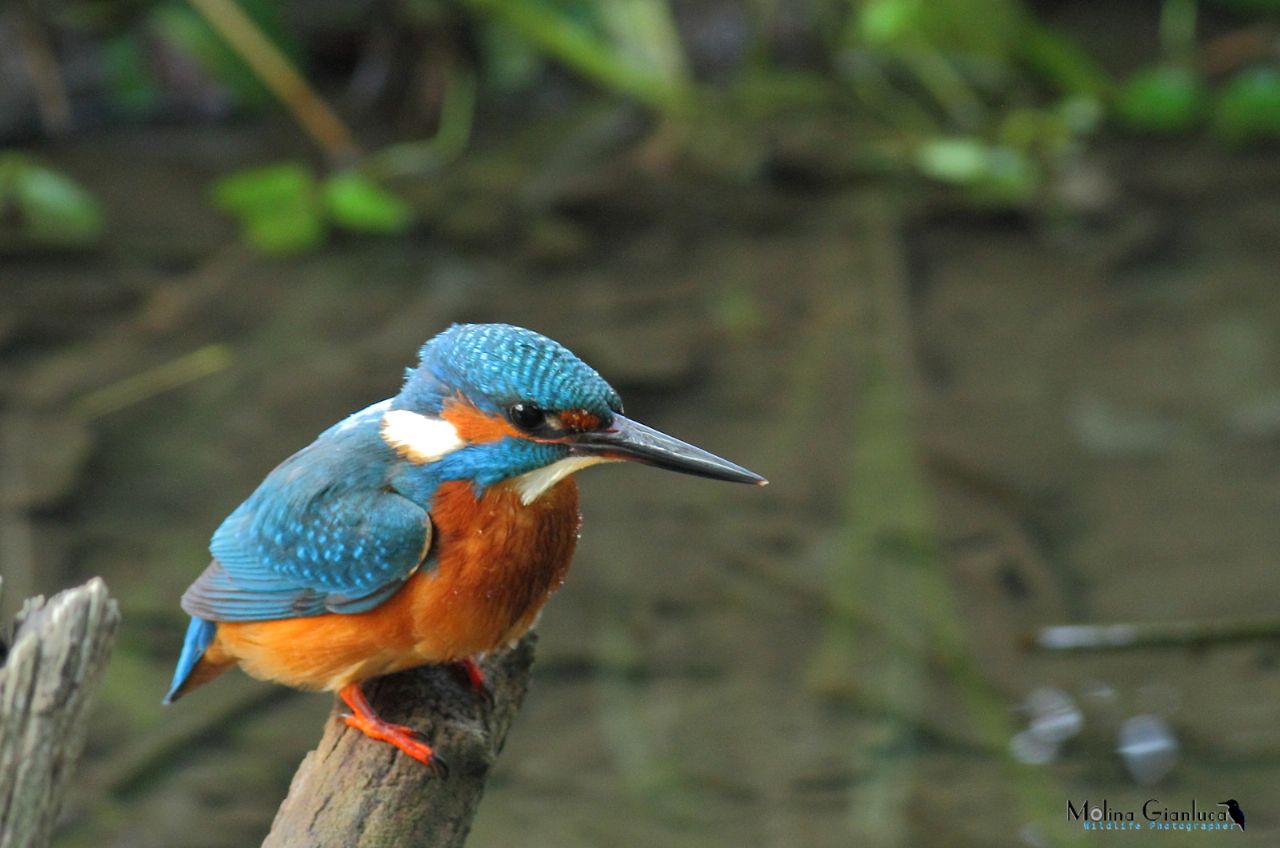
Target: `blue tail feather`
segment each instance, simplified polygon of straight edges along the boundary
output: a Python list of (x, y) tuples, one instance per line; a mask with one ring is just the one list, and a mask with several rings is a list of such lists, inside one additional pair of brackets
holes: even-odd
[(211, 643), (216, 632), (216, 623), (197, 617), (192, 617), (186, 633), (181, 654), (179, 658), (170, 690), (163, 699), (163, 703), (170, 704), (180, 695), (180, 690)]

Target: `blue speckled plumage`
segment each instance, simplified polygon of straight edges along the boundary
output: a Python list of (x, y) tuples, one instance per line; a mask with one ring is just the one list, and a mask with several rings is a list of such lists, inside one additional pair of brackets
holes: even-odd
[(389, 596), (420, 565), (431, 534), (425, 507), (386, 486), (397, 463), (394, 452), (377, 436), (381, 409), (373, 408), (322, 434), (316, 441), (278, 466), (248, 499), (227, 518), (213, 535), (210, 548), (215, 561), (183, 597), (183, 608), (192, 615), (212, 620), (259, 620), (367, 610)]
[(619, 394), (594, 370), (565, 347), (533, 331), (505, 324), (456, 324), (427, 342), (421, 349), (419, 367), (407, 370), (405, 386), (395, 402), (397, 406), (438, 412), (445, 398), (460, 392), (487, 412), (497, 412), (507, 405), (520, 400), (533, 400), (546, 409), (581, 408), (598, 415), (606, 422), (612, 413), (623, 411)]
[(592, 369), (558, 343), (530, 331), (506, 325), (455, 325), (423, 346), (419, 366), (408, 370), (405, 386), (396, 398), (371, 406), (323, 432), (314, 442), (278, 466), (214, 533), (210, 547), (214, 561), (183, 596), (182, 608), (194, 617), (210, 621), (249, 621), (367, 611), (392, 595), (423, 563), (432, 531), (427, 511), (436, 488), (444, 481), (469, 480), (478, 493), (504, 479), (542, 467), (568, 455), (566, 446), (510, 438), (468, 446), (422, 466), (400, 458), (378, 434), (383, 413), (392, 407), (438, 415), (444, 400), (460, 391), (481, 408), (496, 410), (515, 400), (531, 400), (546, 408), (579, 407), (606, 416), (622, 407), (615, 391)]

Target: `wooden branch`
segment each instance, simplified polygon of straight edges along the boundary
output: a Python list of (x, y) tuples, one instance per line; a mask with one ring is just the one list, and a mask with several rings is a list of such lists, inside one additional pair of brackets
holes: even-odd
[(448, 766), (449, 776), (443, 779), (397, 750), (346, 727), (337, 716), (342, 704), (336, 704), (318, 747), (304, 758), (262, 848), (381, 848), (410, 845), (425, 848), (458, 848), (464, 843), (484, 789), (486, 780), (527, 691), (533, 657), (534, 636), (530, 633), (513, 648), (487, 658), (483, 665), (494, 699), (489, 703), (451, 666), (430, 666), (378, 679), (363, 687), (373, 706), (384, 719), (419, 729)]
[(1201, 620), (1121, 623), (1097, 625), (1062, 625), (1043, 628), (1033, 635), (1028, 646), (1039, 651), (1070, 653), (1135, 650), (1154, 648), (1200, 648), (1212, 645), (1249, 641), (1274, 640), (1280, 637), (1280, 618), (1230, 620)]
[(95, 578), (83, 586), (59, 593), (47, 602), (40, 596), (27, 601), (18, 617), (14, 637), (6, 657), (0, 650), (0, 787), (0, 848), (43, 848), (48, 845), (66, 788), (74, 775), (85, 737), (88, 713), (108, 659), (120, 612), (101, 579)]

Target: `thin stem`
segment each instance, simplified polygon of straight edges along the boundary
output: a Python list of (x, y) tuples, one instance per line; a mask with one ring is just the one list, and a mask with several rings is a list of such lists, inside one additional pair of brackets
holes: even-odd
[(340, 162), (354, 158), (360, 151), (348, 127), (306, 81), (283, 54), (263, 33), (253, 20), (232, 0), (188, 0), (191, 4), (226, 41), (276, 97), (286, 106), (301, 126), (325, 152), (331, 161)]

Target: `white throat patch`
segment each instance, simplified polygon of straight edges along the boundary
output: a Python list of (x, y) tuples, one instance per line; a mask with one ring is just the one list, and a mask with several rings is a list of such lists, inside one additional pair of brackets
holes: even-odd
[(435, 461), (465, 445), (452, 424), (446, 420), (429, 417), (408, 410), (394, 409), (383, 414), (380, 430), (381, 437), (403, 457), (417, 464), (423, 464)]
[(520, 494), (522, 503), (528, 506), (556, 484), (576, 471), (589, 466), (606, 462), (619, 461), (610, 458), (595, 456), (571, 456), (513, 478), (510, 481)]

